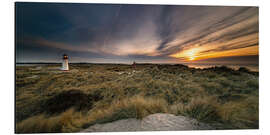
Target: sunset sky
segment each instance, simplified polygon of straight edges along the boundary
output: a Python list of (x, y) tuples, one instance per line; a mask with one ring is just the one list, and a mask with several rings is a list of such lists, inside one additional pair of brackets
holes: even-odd
[(164, 5), (136, 5), (102, 4), (81, 4), (37, 3), (19, 3), (16, 3), (16, 62), (61, 62), (61, 55), (64, 53), (68, 54), (71, 62), (113, 63), (131, 63), (134, 61), (139, 62), (162, 63), (184, 63), (188, 62), (207, 63), (220, 63), (224, 62), (231, 63), (258, 63), (259, 47), (259, 34), (258, 7), (239, 7), (217, 6), (192, 6), (176, 5), (172, 6)]

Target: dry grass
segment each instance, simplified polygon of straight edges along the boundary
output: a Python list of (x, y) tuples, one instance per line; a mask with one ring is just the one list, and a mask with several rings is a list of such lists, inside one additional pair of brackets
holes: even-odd
[(259, 127), (259, 114), (258, 101), (258, 97), (250, 97), (246, 99), (245, 98), (245, 103), (235, 102), (230, 102), (226, 103), (219, 108), (218, 112), (221, 117), (223, 121), (225, 121), (229, 123), (234, 123), (234, 127), (236, 128), (249, 129), (250, 127), (257, 128)]
[(165, 100), (161, 99), (143, 98), (145, 97), (139, 96), (135, 96), (133, 97), (124, 99), (119, 101), (115, 101), (109, 106), (104, 108), (100, 108), (90, 111), (89, 110), (88, 119), (88, 123), (92, 124), (93, 123), (100, 123), (109, 122), (121, 119), (130, 118), (134, 118), (141, 119), (146, 116), (150, 114), (159, 113), (164, 113), (168, 112), (167, 108), (167, 104)]
[(171, 106), (171, 112), (177, 115), (183, 115), (188, 116), (194, 118), (198, 119), (197, 120), (210, 123), (211, 122), (218, 122), (220, 119), (220, 117), (218, 113), (217, 112), (218, 105), (220, 105), (215, 98), (211, 97), (203, 98), (199, 97), (197, 98), (192, 98), (190, 102), (187, 104), (183, 104), (181, 103), (174, 105)]
[(258, 74), (247, 71), (242, 69), (238, 71), (232, 70), (225, 67), (202, 70), (196, 69), (190, 69), (181, 65), (137, 65), (135, 69), (128, 65), (76, 64), (71, 64), (71, 71), (67, 72), (62, 72), (57, 70), (58, 65), (52, 65), (42, 66), (16, 67), (16, 133), (22, 133), (45, 132), (76, 132), (93, 124), (113, 121), (121, 119), (132, 118), (140, 119), (150, 114), (162, 112), (188, 116), (213, 125), (217, 125), (218, 129), (258, 129), (258, 89), (259, 87)]
[(134, 96), (134, 97), (121, 100), (122, 101), (115, 101), (109, 106), (102, 108), (91, 110), (87, 114), (83, 114), (79, 112), (75, 112), (74, 109), (70, 109), (56, 116), (49, 117), (43, 114), (31, 117), (19, 123), (16, 130), (20, 133), (27, 133), (31, 132), (35, 133), (54, 132), (72, 132), (80, 130), (81, 127), (87, 127), (92, 124), (109, 122), (121, 119), (132, 118), (142, 119), (144, 117), (150, 114), (159, 113), (168, 113), (167, 106), (168, 106), (165, 100), (159, 99), (144, 98), (140, 96)]
[(73, 109), (71, 109), (67, 111), (62, 113), (62, 114), (55, 116), (48, 116), (44, 114), (39, 115), (31, 117), (23, 121), (16, 125), (16, 131), (19, 133), (46, 133), (50, 132), (52, 133), (61, 132), (65, 132), (76, 131), (76, 127), (74, 127), (73, 119), (80, 118), (81, 118), (79, 114), (78, 116), (79, 113), (75, 113)]

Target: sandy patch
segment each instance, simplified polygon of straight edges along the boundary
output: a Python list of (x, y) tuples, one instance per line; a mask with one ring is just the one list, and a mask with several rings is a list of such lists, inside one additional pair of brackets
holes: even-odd
[(205, 130), (214, 129), (214, 128), (206, 124), (198, 122), (197, 120), (189, 118), (182, 116), (176, 116), (172, 114), (168, 114), (156, 113), (158, 114), (153, 114), (146, 117), (141, 120), (140, 120), (133, 118), (115, 121), (110, 123), (100, 124), (96, 124), (80, 132), (107, 132), (136, 131), (167, 131), (188, 130)]

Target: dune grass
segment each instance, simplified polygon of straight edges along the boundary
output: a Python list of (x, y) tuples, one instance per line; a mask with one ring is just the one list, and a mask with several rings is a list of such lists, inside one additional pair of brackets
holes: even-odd
[(22, 133), (35, 132), (33, 133), (44, 132), (62, 132), (79, 131), (81, 126), (83, 127), (87, 127), (93, 124), (111, 122), (117, 120), (129, 118), (134, 118), (141, 119), (146, 116), (150, 114), (159, 113), (168, 113), (166, 101), (160, 99), (144, 98), (140, 96), (135, 96), (133, 97), (124, 99), (119, 101), (115, 101), (110, 105), (105, 107), (94, 109), (84, 114), (80, 112), (74, 110), (73, 108), (66, 111), (55, 116), (50, 116), (43, 114), (31, 117), (21, 122), (17, 125), (17, 130)]
[(226, 67), (219, 67), (201, 70), (202, 69), (191, 69), (182, 65), (162, 65), (144, 64), (136, 65), (136, 69), (128, 65), (96, 64), (71, 64), (69, 72), (62, 72), (57, 69), (60, 65), (16, 67), (16, 133), (59, 132), (76, 132), (97, 123), (104, 123), (122, 119), (131, 118), (141, 119), (148, 115), (156, 113), (168, 113), (187, 116), (212, 125), (218, 129), (256, 129), (259, 127), (258, 90), (259, 86), (258, 77), (258, 73), (251, 72), (246, 69), (233, 70)]

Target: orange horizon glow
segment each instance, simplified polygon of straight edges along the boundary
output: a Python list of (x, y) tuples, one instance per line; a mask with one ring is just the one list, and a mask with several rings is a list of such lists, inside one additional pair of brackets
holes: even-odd
[(258, 55), (259, 53), (259, 49), (257, 44), (256, 46), (252, 46), (244, 48), (235, 49), (231, 50), (221, 51), (205, 53), (202, 52), (208, 49), (204, 47), (196, 47), (182, 51), (179, 52), (175, 54), (169, 56), (176, 58), (183, 59), (183, 58), (187, 61), (194, 61), (207, 59), (216, 58), (224, 57), (237, 56), (243, 56), (254, 55)]
[[(187, 45), (180, 51), (169, 56), (175, 58), (183, 59), (186, 61), (194, 61), (207, 59), (224, 57), (239, 56), (258, 55), (259, 53), (258, 40), (259, 36), (258, 33), (253, 33), (255, 34), (252, 34), (234, 39), (224, 42), (217, 43), (216, 41), (215, 43), (201, 44)], [(244, 44), (252, 44), (252, 46), (244, 46)]]

